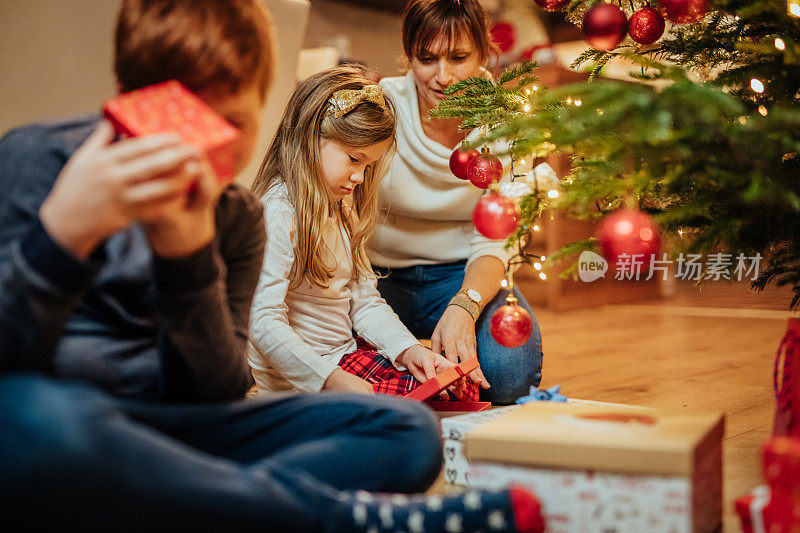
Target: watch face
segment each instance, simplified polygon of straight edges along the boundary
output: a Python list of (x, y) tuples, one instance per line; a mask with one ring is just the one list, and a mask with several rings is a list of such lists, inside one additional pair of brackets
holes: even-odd
[(466, 292), (467, 296), (473, 301), (477, 303), (480, 303), (482, 298), (481, 297), (480, 293), (474, 289), (468, 289)]

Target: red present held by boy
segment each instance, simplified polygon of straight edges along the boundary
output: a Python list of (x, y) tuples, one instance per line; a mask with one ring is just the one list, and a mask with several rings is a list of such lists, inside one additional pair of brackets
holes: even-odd
[(103, 107), (104, 114), (121, 136), (138, 137), (160, 133), (176, 133), (188, 144), (201, 148), (206, 154), (220, 181), (224, 183), (232, 180), (235, 173), (235, 152), (233, 148), (239, 136), (239, 131), (218, 114), (201, 99), (175, 79), (122, 94), (106, 102)]

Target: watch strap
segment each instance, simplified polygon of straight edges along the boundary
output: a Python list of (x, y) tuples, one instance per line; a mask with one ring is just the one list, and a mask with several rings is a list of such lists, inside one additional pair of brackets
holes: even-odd
[(463, 293), (459, 292), (449, 302), (448, 306), (453, 305), (460, 307), (466, 310), (472, 317), (473, 321), (477, 321), (478, 317), (480, 313), (480, 309), (479, 305), (470, 299)]

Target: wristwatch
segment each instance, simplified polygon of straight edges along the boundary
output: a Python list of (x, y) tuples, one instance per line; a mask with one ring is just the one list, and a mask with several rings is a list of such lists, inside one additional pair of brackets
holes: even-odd
[(480, 313), (481, 308), (482, 296), (477, 290), (470, 288), (462, 289), (451, 299), (448, 305), (454, 305), (462, 308), (469, 312), (473, 319), (473, 321), (476, 321)]

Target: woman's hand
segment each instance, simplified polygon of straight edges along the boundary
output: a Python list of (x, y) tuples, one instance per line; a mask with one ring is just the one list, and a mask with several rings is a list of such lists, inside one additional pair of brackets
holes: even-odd
[(366, 394), (375, 394), (374, 390), (371, 384), (359, 377), (349, 373), (340, 368), (336, 368), (330, 375), (321, 389), (328, 391), (341, 392), (348, 392)]
[[(450, 305), (446, 309), (433, 332), (431, 339), (431, 350), (437, 353), (444, 352), (445, 357), (451, 362), (456, 363), (477, 356), (477, 347), (475, 327), (472, 317), (468, 311), (456, 305)], [(479, 367), (468, 374), (470, 378), (482, 387), (486, 389), (491, 387)]]

